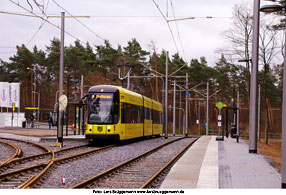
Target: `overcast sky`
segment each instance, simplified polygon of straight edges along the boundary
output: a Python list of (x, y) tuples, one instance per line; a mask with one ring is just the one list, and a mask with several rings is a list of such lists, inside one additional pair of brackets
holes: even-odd
[[(44, 9), (47, 16), (58, 15), (64, 10), (55, 4), (55, 1), (74, 16), (92, 16), (89, 18), (77, 18), (84, 24), (94, 32), (89, 31), (89, 30), (73, 18), (66, 18), (65, 23), (65, 28), (67, 32), (83, 42), (89, 42), (91, 46), (103, 44), (103, 39), (107, 39), (116, 49), (118, 44), (125, 46), (132, 38), (136, 38), (141, 45), (143, 49), (150, 51), (150, 44), (153, 40), (158, 52), (164, 49), (169, 51), (171, 56), (178, 51), (176, 47), (167, 24), (152, 0), (84, 0), (80, 1), (76, 0), (37, 0), (38, 5), (45, 5), (38, 7), (33, 0), (13, 0), (28, 10), (27, 11), (15, 4), (7, 0), (0, 0), (1, 4), (0, 11), (11, 12), (31, 15), (30, 10), (40, 16), (44, 16), (40, 10)], [(231, 23), (232, 10), (235, 4), (247, 4), (251, 9), (253, 5), (253, 0), (172, 0), (172, 4), (175, 12), (176, 18), (189, 17), (196, 17), (196, 19), (190, 20), (178, 21), (177, 23), (182, 43), (181, 47), (175, 22), (170, 22), (171, 27), (179, 53), (188, 63), (194, 58), (206, 57), (209, 65), (213, 66), (220, 56), (214, 50), (226, 44), (219, 34), (224, 30), (228, 29)], [(16, 45), (26, 44), (31, 49), (35, 44), (39, 48), (45, 50), (45, 46), (50, 44), (50, 40), (54, 37), (60, 38), (60, 30), (52, 25), (45, 23), (33, 39), (31, 39), (42, 23), (41, 19), (33, 17), (28, 17), (4, 14), (0, 12), (0, 22), (1, 26), (0, 37), (0, 58), (5, 61), (16, 52)], [(164, 15), (169, 15), (168, 19), (172, 19), (173, 12), (170, 0), (155, 0)], [(65, 37), (65, 47), (74, 43), (75, 39), (67, 34)], [(49, 18), (50, 22), (60, 27), (60, 18)], [(207, 15), (213, 17), (213, 19), (206, 19)], [(70, 16), (67, 12), (65, 16)], [(98, 38), (95, 33), (101, 37)]]

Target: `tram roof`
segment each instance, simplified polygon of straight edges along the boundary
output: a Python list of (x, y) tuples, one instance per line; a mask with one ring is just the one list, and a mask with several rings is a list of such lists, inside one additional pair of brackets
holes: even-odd
[(122, 93), (128, 94), (136, 96), (138, 96), (142, 97), (142, 96), (150, 101), (150, 100), (154, 102), (153, 103), (157, 102), (157, 104), (161, 104), (161, 103), (154, 100), (152, 100), (152, 99), (137, 93), (123, 88), (118, 86), (110, 85), (96, 85), (98, 86), (94, 86), (90, 88), (88, 92), (91, 93), (101, 92), (105, 92), (109, 93), (107, 92), (113, 93), (117, 91), (118, 90)]

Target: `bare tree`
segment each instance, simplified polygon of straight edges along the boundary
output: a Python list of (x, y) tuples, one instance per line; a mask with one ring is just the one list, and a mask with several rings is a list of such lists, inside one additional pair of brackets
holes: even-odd
[[(227, 30), (222, 32), (222, 35), (224, 39), (228, 42), (228, 45), (223, 48), (218, 49), (218, 53), (223, 53), (226, 59), (233, 64), (236, 64), (237, 61), (243, 59), (249, 60), (250, 58), (250, 50), (252, 34), (252, 23), (251, 10), (247, 7), (248, 6), (244, 4), (242, 5), (235, 5), (233, 9), (233, 19), (232, 26)], [(248, 88), (248, 99), (249, 101), (250, 77), (250, 61), (246, 61), (247, 78)]]
[(264, 94), (265, 111), (266, 115), (265, 137), (265, 142), (267, 145), (268, 141), (268, 133), (272, 126), (270, 122), (270, 108), (271, 104), (268, 97), (268, 90), (269, 86), (268, 85), (269, 79), (271, 75), (271, 64), (273, 61), (273, 59), (280, 49), (277, 43), (277, 31), (271, 28), (272, 24), (273, 23), (270, 23), (266, 24), (266, 20), (262, 20), (262, 24), (260, 27), (260, 34), (259, 32), (260, 43), (259, 52), (260, 62), (263, 66), (263, 74), (261, 82), (263, 88)]

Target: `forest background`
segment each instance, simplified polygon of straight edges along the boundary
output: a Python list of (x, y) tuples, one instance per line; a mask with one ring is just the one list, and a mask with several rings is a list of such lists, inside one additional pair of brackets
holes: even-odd
[[(190, 89), (189, 106), (188, 131), (190, 135), (197, 135), (199, 127), (196, 122), (200, 118), (200, 133), (205, 134), (206, 110), (206, 98), (207, 82), (209, 82), (210, 105), (209, 110), (210, 133), (217, 134), (217, 117), (218, 111), (214, 105), (219, 101), (231, 106), (236, 102), (236, 91), (240, 93), (240, 125), (243, 135), (248, 135), (248, 117), (251, 59), (252, 23), (251, 10), (244, 5), (236, 5), (233, 10), (233, 25), (221, 34), (225, 39), (225, 43), (218, 47), (217, 52), (221, 54), (220, 59), (214, 64), (208, 64), (205, 57), (187, 62), (178, 54), (170, 55), (168, 61), (169, 75), (178, 76), (185, 76), (187, 72), (189, 76), (188, 88)], [(81, 75), (83, 75), (84, 89), (84, 95), (91, 86), (102, 84), (111, 84), (126, 87), (126, 80), (119, 79), (118, 68), (120, 66), (121, 76), (126, 74), (131, 67), (131, 76), (145, 76), (131, 79), (131, 90), (161, 102), (163, 88), (162, 75), (165, 75), (166, 50), (158, 51), (154, 42), (150, 41), (149, 50), (143, 50), (139, 42), (134, 38), (129, 41), (125, 47), (120, 45), (113, 47), (107, 39), (103, 45), (91, 46), (88, 42), (84, 45), (76, 40), (73, 45), (66, 46), (64, 52), (64, 92), (68, 97), (69, 105), (68, 110), (71, 123), (74, 115), (74, 109), (72, 105), (80, 100)], [(57, 95), (59, 74), (60, 42), (59, 38), (51, 38), (50, 45), (47, 45), (45, 50), (38, 49), (36, 45), (30, 50), (24, 44), (16, 46), (18, 52), (10, 57), (9, 61), (0, 60), (0, 82), (21, 82), (21, 112), (28, 106), (33, 106), (33, 90), (38, 91), (36, 99), (40, 93), (40, 110), (50, 111), (54, 109)], [(261, 16), (260, 35), (259, 83), (261, 87), (260, 106), (260, 137), (281, 137), (282, 73), (284, 40), (283, 36), (284, 20), (280, 21), (282, 12), (275, 16)], [(185, 107), (185, 91), (176, 92), (176, 107)], [(183, 117), (181, 111), (177, 110), (177, 131), (182, 132)], [(173, 89), (172, 82), (169, 82), (169, 105), (173, 105)], [(175, 79), (178, 85), (177, 90), (185, 88), (185, 78)], [(170, 133), (172, 129), (172, 112), (169, 112), (168, 117)], [(36, 74), (36, 89), (33, 88), (34, 78), (34, 70)], [(174, 81), (174, 77), (170, 77), (170, 81)], [(243, 60), (245, 62), (237, 62)]]

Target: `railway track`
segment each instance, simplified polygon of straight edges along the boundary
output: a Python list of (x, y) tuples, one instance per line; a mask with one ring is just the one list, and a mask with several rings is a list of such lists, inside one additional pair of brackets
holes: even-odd
[(79, 154), (79, 152), (83, 153), (87, 153), (97, 149), (90, 149), (86, 143), (85, 145), (77, 146), (63, 149), (55, 151), (51, 151), (41, 154), (39, 154), (22, 158), (16, 158), (4, 164), (0, 168), (0, 188), (22, 188), (26, 186), (32, 181), (36, 181), (40, 179), (55, 162), (64, 160), (76, 155), (75, 153)]
[(41, 173), (41, 171), (45, 169), (45, 168), (48, 164), (46, 163), (42, 163), (44, 164), (40, 164), (21, 169), (3, 174), (0, 175), (0, 188), (9, 189), (20, 188), (28, 182), (39, 174)]
[(22, 168), (31, 166), (37, 163), (38, 164), (42, 163), (52, 158), (52, 151), (48, 148), (39, 144), (33, 143), (33, 142), (14, 139), (8, 138), (0, 138), (0, 141), (9, 145), (15, 148), (16, 152), (16, 154), (11, 158), (0, 164), (0, 174), (2, 174), (15, 170)]
[[(155, 186), (154, 182), (157, 180), (159, 175), (163, 174), (165, 170), (173, 164), (197, 139), (185, 138), (186, 139), (181, 138), (161, 145), (130, 160), (126, 161), (103, 172), (78, 184), (73, 186), (72, 188), (146, 188), (150, 188)], [(176, 144), (176, 147), (173, 146)]]
[[(62, 170), (66, 167), (73, 166), (72, 164), (76, 164), (86, 162), (85, 158), (103, 158), (99, 156), (115, 153), (115, 151), (134, 147), (129, 145), (116, 147), (110, 146), (99, 148), (89, 148), (88, 145), (83, 145), (59, 150), (22, 158), (16, 158), (9, 163), (10, 168), (1, 173), (0, 174), (0, 188), (49, 188), (52, 186), (57, 189), (59, 186), (49, 183), (54, 176), (56, 170)], [(98, 170), (94, 175), (101, 173), (99, 172), (105, 173), (97, 179), (93, 177), (88, 180), (77, 185), (76, 184), (91, 176), (78, 178), (72, 185), (65, 187), (61, 185), (60, 188), (123, 188), (141, 188), (145, 186), (152, 186), (157, 178), (165, 171), (168, 166), (166, 161), (158, 163), (162, 159), (168, 159), (169, 163), (174, 161), (177, 157), (172, 160), (173, 156), (177, 155), (178, 151), (173, 152), (174, 154), (170, 153), (172, 147), (182, 141), (171, 141), (158, 147), (145, 153), (143, 152), (137, 152), (136, 158), (122, 163), (118, 162), (113, 165), (120, 163), (114, 170), (108, 166), (104, 169)], [(187, 139), (182, 139), (191, 144), (195, 140)], [(164, 142), (156, 143), (157, 146)], [(145, 145), (144, 142), (138, 146)], [(153, 168), (148, 167), (152, 164)], [(112, 178), (110, 175), (117, 176)], [(125, 169), (130, 166), (129, 170)], [(105, 182), (108, 180), (113, 182)], [(153, 148), (149, 146), (148, 149)], [(161, 154), (157, 153), (161, 151)], [(181, 149), (184, 148), (182, 145)], [(147, 180), (150, 181), (148, 184)]]
[[(25, 189), (28, 188), (40, 188), (43, 184), (44, 186), (46, 178), (50, 176), (49, 170), (54, 169), (60, 168), (60, 166), (62, 166), (72, 161), (91, 155), (95, 153), (101, 152), (103, 151), (111, 148), (115, 146), (114, 145), (111, 145), (100, 148), (90, 149), (89, 149), (85, 151), (78, 153), (75, 154), (62, 156), (59, 154), (57, 158), (55, 160), (55, 158), (48, 163), (46, 167), (42, 172), (32, 179), (27, 182), (23, 185), (20, 187)], [(65, 155), (67, 151), (62, 151), (64, 150), (60, 151), (56, 151), (55, 153), (64, 153)], [(78, 145), (77, 147), (73, 147), (76, 148), (80, 148)]]
[(27, 157), (32, 155), (41, 154), (49, 152), (51, 152), (51, 149), (42, 145), (29, 141), (24, 140), (20, 140), (9, 138), (4, 138), (0, 137), (0, 141), (7, 143), (12, 144), (16, 146), (22, 150), (22, 154), (21, 157)]
[[(6, 148), (7, 149), (3, 149), (1, 152), (0, 167), (5, 164), (16, 158), (21, 156), (22, 152), (22, 150), (17, 146), (13, 144), (5, 142), (0, 141), (0, 144), (4, 146), (4, 148)], [(14, 154), (13, 152), (14, 150)]]

